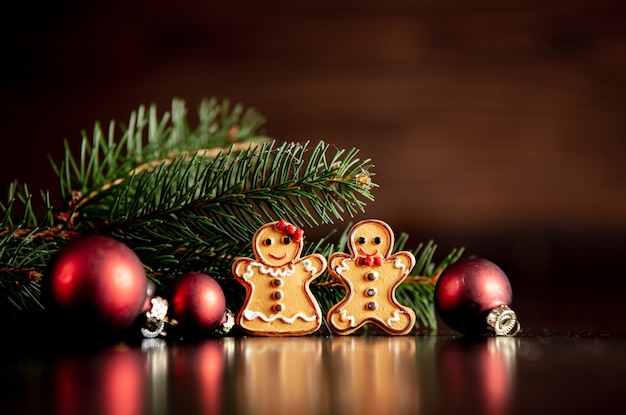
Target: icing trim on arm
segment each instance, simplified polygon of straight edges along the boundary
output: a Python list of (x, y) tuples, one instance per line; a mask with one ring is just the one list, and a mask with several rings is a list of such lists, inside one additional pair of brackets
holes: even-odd
[(347, 261), (351, 259), (350, 257), (343, 257), (341, 260), (340, 265), (336, 265), (334, 269), (334, 270), (338, 275), (342, 275), (343, 272), (349, 270), (350, 268), (348, 264), (347, 265)]
[(404, 273), (406, 270), (406, 266), (402, 261), (400, 256), (397, 256), (395, 259), (393, 266), (397, 269), (402, 269)]

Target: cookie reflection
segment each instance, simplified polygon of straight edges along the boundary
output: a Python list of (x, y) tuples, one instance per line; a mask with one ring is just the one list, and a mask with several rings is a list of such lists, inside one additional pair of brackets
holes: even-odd
[(313, 338), (247, 338), (237, 342), (236, 361), (237, 405), (236, 412), (243, 414), (291, 415), (296, 414), (342, 414), (353, 413), (362, 415), (387, 413), (400, 414), (417, 414), (420, 410), (420, 394), (415, 339), (410, 337), (377, 337), (371, 338), (335, 337), (331, 339)]
[(236, 374), (237, 394), (236, 401), (238, 413), (261, 415), (276, 415), (313, 414), (328, 413), (327, 383), (323, 375), (322, 352), (322, 339), (296, 338), (247, 338), (238, 342), (235, 359), (237, 367)]
[(331, 405), (336, 414), (418, 414), (420, 410), (420, 388), (418, 376), (419, 370), (415, 355), (415, 339), (410, 337), (375, 337), (371, 338), (343, 337), (334, 339), (328, 344), (330, 370), (327, 374), (327, 381), (331, 387)]

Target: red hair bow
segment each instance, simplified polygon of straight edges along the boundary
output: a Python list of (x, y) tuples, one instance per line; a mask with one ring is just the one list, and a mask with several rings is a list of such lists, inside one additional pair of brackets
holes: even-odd
[(282, 219), (276, 224), (276, 229), (283, 232), (289, 236), (295, 241), (297, 242), (301, 240), (304, 233), (304, 231), (298, 228)]

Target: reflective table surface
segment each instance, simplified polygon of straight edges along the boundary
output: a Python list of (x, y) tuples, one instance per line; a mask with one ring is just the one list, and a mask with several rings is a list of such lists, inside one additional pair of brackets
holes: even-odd
[[(81, 352), (3, 353), (0, 368), (0, 406), (2, 414), (88, 414), (119, 415), (144, 414), (287, 414), (461, 414), (626, 413), (626, 338), (610, 336), (545, 335), (535, 336), (466, 338), (452, 335), (391, 337), (224, 338), (182, 343), (154, 339), (135, 344), (116, 344)], [(42, 338), (41, 350), (47, 349)]]

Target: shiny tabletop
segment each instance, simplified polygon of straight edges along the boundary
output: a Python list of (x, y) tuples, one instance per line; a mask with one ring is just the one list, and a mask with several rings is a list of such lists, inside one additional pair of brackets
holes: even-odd
[(273, 415), (320, 414), (460, 414), (624, 413), (626, 409), (626, 339), (621, 337), (562, 335), (469, 338), (450, 335), (371, 337), (302, 337), (268, 338), (230, 337), (182, 343), (147, 338), (138, 344), (116, 344), (81, 352), (3, 353), (0, 369), (0, 407), (5, 414), (86, 414), (121, 415), (144, 414), (269, 414)]

